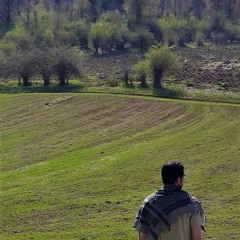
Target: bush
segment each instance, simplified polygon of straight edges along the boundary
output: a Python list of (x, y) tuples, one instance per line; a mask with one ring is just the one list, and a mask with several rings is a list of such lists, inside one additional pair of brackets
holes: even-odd
[(15, 54), (11, 56), (5, 66), (4, 76), (7, 78), (11, 77), (21, 79), (22, 77), (23, 82), (23, 86), (29, 86), (30, 84), (29, 80), (32, 77), (36, 74), (36, 68), (35, 70), (36, 62), (35, 63), (36, 55), (36, 50), (27, 51), (18, 50)]
[(101, 48), (103, 54), (103, 51), (109, 49), (110, 45), (112, 45), (113, 36), (114, 32), (111, 23), (107, 22), (106, 23), (99, 21), (97, 22), (92, 24), (90, 28), (89, 39), (91, 43), (95, 50), (95, 53), (98, 54), (99, 52), (99, 48)]
[(8, 42), (11, 42), (18, 46), (21, 50), (25, 50), (28, 51), (32, 48), (33, 44), (33, 39), (25, 29), (23, 26), (17, 24), (13, 29), (5, 34), (3, 39)]
[(80, 70), (79, 63), (81, 62), (82, 56), (82, 52), (78, 50), (80, 49), (74, 48), (69, 48), (65, 47), (61, 46), (63, 47), (51, 49), (51, 51), (50, 55), (52, 56), (53, 62), (53, 70), (59, 81), (59, 85), (62, 86), (66, 86), (64, 85), (68, 84), (68, 80), (72, 77), (80, 77)]
[(231, 42), (235, 41), (239, 41), (240, 39), (240, 24), (233, 24), (229, 22), (227, 22), (225, 28), (225, 33), (226, 39), (230, 41)]
[(178, 57), (167, 45), (163, 45), (161, 46), (153, 46), (146, 54), (146, 60), (148, 63), (149, 68), (152, 73), (153, 77), (153, 87), (158, 89), (162, 87), (161, 82), (163, 75), (168, 71), (178, 66)]
[(183, 46), (185, 42), (188, 42), (193, 41), (193, 38), (195, 31), (194, 27), (193, 27), (191, 22), (181, 18), (175, 18), (174, 16), (170, 16), (159, 20), (159, 22), (158, 23), (163, 32), (164, 37), (164, 41), (170, 45), (170, 46), (176, 43), (180, 45), (181, 46)]
[(133, 43), (133, 46), (138, 48), (142, 50), (147, 50), (148, 47), (155, 43), (155, 40), (153, 34), (149, 32), (149, 30), (145, 28), (138, 28), (135, 33), (134, 39), (132, 45)]
[(213, 43), (218, 44), (223, 44), (226, 40), (226, 36), (224, 32), (213, 32), (212, 35), (212, 39)]
[(204, 38), (205, 38), (203, 33), (199, 32), (196, 34), (196, 38), (195, 41), (197, 45), (197, 46), (202, 47), (204, 46)]
[(99, 20), (91, 25), (89, 35), (89, 40), (91, 44), (95, 50), (95, 53), (98, 54), (99, 47), (100, 48), (101, 48), (103, 54), (103, 51), (110, 51), (115, 47), (120, 48), (124, 48), (125, 44), (129, 43), (131, 40), (131, 34), (128, 28), (127, 27), (126, 19), (117, 11), (113, 12), (108, 12), (100, 16)]
[(196, 41), (196, 38), (202, 35), (204, 38), (205, 39), (211, 39), (211, 33), (210, 20), (207, 18), (205, 18), (200, 21), (196, 21), (194, 25), (195, 26), (195, 30), (196, 34), (195, 39)]
[(78, 46), (86, 48), (88, 47), (88, 35), (89, 27), (87, 23), (85, 21), (81, 20), (80, 21), (72, 23), (70, 30), (72, 39), (72, 43), (76, 46)]
[(152, 75), (153, 79), (153, 86), (156, 90), (162, 88), (161, 81), (163, 76), (169, 71), (176, 68), (178, 66), (179, 60), (177, 55), (166, 45), (155, 45), (157, 46), (152, 46), (145, 55), (145, 58), (136, 64), (134, 68), (137, 73), (142, 81), (144, 82), (145, 78), (145, 75), (149, 73)]
[(47, 45), (48, 46), (50, 47), (54, 45), (54, 35), (51, 29), (46, 29), (43, 35), (43, 42), (44, 40)]
[(157, 41), (161, 42), (163, 39), (163, 32), (159, 25), (156, 21), (151, 21), (147, 23), (146, 26), (149, 30), (149, 32), (153, 34), (153, 36)]
[(215, 13), (214, 11), (210, 17), (210, 27), (212, 32), (224, 32), (225, 25), (226, 21), (226, 17), (225, 16), (222, 12), (219, 11), (215, 11)]
[(125, 48), (127, 46), (125, 45), (132, 44), (134, 40), (134, 38), (135, 36), (133, 32), (128, 29), (130, 28), (124, 27), (123, 27), (119, 29), (120, 38), (119, 41), (116, 42), (116, 47), (117, 49), (121, 49), (121, 50)]
[(6, 66), (7, 63), (10, 62), (11, 57), (15, 55), (17, 50), (16, 45), (13, 43), (8, 41), (2, 40), (0, 40), (0, 77), (4, 75), (4, 70)]
[(148, 66), (146, 61), (144, 60), (140, 60), (139, 62), (135, 64), (133, 68), (137, 76), (138, 82), (139, 80), (142, 88), (143, 88), (147, 87), (146, 76), (147, 78), (148, 72)]
[(36, 52), (36, 56), (35, 61), (36, 67), (35, 65), (36, 73), (37, 75), (41, 75), (43, 79), (44, 83), (43, 85), (45, 86), (49, 86), (50, 84), (51, 76), (53, 75), (54, 65), (54, 57), (52, 51), (49, 49), (41, 49), (43, 50), (38, 49)]

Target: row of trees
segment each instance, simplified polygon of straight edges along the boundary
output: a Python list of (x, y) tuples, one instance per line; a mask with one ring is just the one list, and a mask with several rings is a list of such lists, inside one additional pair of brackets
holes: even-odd
[[(128, 47), (138, 48), (145, 51), (152, 45), (163, 43), (170, 45), (176, 44), (182, 46), (186, 43), (195, 41), (200, 47), (206, 41), (211, 41), (219, 44), (229, 41), (240, 41), (240, 0), (111, 0), (1, 0), (0, 5), (0, 77), (8, 78), (21, 76), (24, 85), (28, 85), (30, 78), (36, 75), (41, 75), (44, 81), (44, 85), (48, 85), (52, 76), (57, 77), (60, 85), (65, 85), (68, 78), (72, 75), (79, 75), (78, 65), (81, 54), (79, 49), (90, 48), (97, 54)], [(135, 68), (143, 82), (150, 65), (149, 61), (143, 61)], [(154, 87), (161, 87), (157, 80), (162, 74), (157, 71), (153, 75), (155, 79), (153, 83)], [(168, 50), (161, 54), (171, 55)], [(164, 56), (165, 61), (169, 61)], [(158, 52), (155, 48), (154, 52)]]
[(51, 78), (58, 79), (59, 85), (63, 86), (67, 84), (70, 77), (80, 77), (80, 65), (82, 57), (82, 53), (79, 49), (75, 48), (71, 48), (63, 47), (59, 48), (39, 49), (26, 50), (24, 51), (17, 49), (15, 45), (11, 43), (0, 43), (0, 77), (3, 77), (7, 79), (11, 79), (13, 78), (18, 79), (23, 81), (23, 86), (28, 86), (31, 84), (30, 79), (34, 77), (38, 77), (41, 76), (43, 80), (43, 84), (46, 86), (50, 85)]
[(201, 19), (205, 16), (213, 17), (218, 11), (232, 21), (237, 21), (240, 16), (240, 0), (2, 0), (0, 4), (0, 14), (2, 20), (9, 28), (16, 18), (24, 12), (28, 17), (33, 8), (41, 3), (48, 11), (53, 11), (60, 15), (63, 14), (72, 20), (86, 19), (91, 22), (95, 22), (103, 12), (118, 10), (123, 13), (125, 13), (130, 21), (140, 21), (144, 18), (161, 18), (172, 14), (176, 17), (190, 18), (192, 16), (197, 19)]
[(95, 49), (95, 53), (99, 53), (100, 48), (102, 52), (111, 51), (113, 48), (118, 49), (123, 49), (127, 46), (136, 47), (142, 50), (146, 50), (151, 45), (161, 42), (165, 42), (171, 45), (176, 44), (183, 45), (187, 42), (195, 41), (201, 45), (206, 41), (212, 41), (216, 43), (222, 43), (228, 41), (240, 41), (240, 24), (227, 21), (221, 14), (218, 20), (205, 19), (199, 20), (193, 18), (189, 19), (183, 18), (177, 18), (172, 15), (164, 18), (156, 19), (146, 19), (138, 25), (131, 25), (125, 15), (118, 11), (104, 13), (94, 22), (88, 22), (83, 19), (76, 21), (71, 21), (65, 16), (59, 17), (54, 11), (48, 11), (42, 4), (38, 4), (28, 15), (22, 13), (18, 18), (14, 26), (2, 36), (3, 40), (16, 44), (20, 49), (25, 50), (31, 49), (34, 47), (40, 48), (58, 46), (62, 45), (69, 46), (76, 46), (82, 48), (87, 48), (91, 47)]
[[(110, 29), (112, 39), (116, 37), (116, 25), (118, 25), (118, 36), (128, 28), (128, 37), (135, 38), (129, 34), (130, 32), (136, 35), (144, 29), (145, 35), (153, 34), (155, 38), (156, 24), (159, 29), (158, 21), (165, 21), (170, 24), (172, 19), (176, 22), (186, 21), (191, 27), (193, 34), (197, 27), (204, 35), (207, 31), (207, 38), (211, 40), (211, 34), (222, 33), (236, 32), (236, 26), (239, 26), (238, 22), (240, 18), (240, 0), (176, 0), (103, 0), (21, 0), (2, 0), (0, 3), (0, 37), (5, 35), (8, 31), (12, 32), (15, 28), (15, 34), (26, 32), (29, 35), (34, 36), (37, 43), (41, 42), (44, 39), (49, 45), (56, 41), (72, 44), (73, 40), (77, 41), (86, 46), (87, 43), (92, 42), (91, 36), (96, 35), (95, 31), (101, 23), (105, 25), (107, 20), (110, 23), (105, 27)], [(109, 12), (117, 12), (119, 16), (114, 15), (113, 17), (109, 16)], [(195, 22), (201, 22), (202, 28), (198, 26)], [(92, 27), (92, 32), (88, 37), (87, 34)], [(98, 23), (97, 27), (91, 26)], [(112, 18), (116, 16), (116, 21)], [(109, 32), (107, 28), (105, 32)], [(71, 37), (68, 37), (70, 33)]]
[[(51, 79), (58, 79), (60, 86), (65, 86), (71, 77), (80, 77), (80, 65), (83, 58), (82, 52), (77, 48), (68, 48), (64, 47), (58, 48), (52, 48), (41, 50), (37, 49), (33, 49), (29, 51), (20, 51), (12, 44), (2, 43), (0, 46), (0, 77), (13, 79), (12, 78), (18, 79), (23, 81), (23, 86), (29, 86), (31, 78), (41, 76), (43, 80), (43, 85), (46, 86), (50, 85)], [(157, 89), (162, 87), (161, 82), (162, 78), (166, 72), (178, 66), (179, 60), (177, 54), (166, 45), (155, 45), (148, 50), (143, 59), (138, 62), (133, 68), (142, 87), (147, 86), (146, 78), (150, 76), (153, 80), (153, 87)]]

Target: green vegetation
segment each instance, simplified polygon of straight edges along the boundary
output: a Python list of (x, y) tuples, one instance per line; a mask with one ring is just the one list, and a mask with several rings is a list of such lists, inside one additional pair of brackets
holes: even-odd
[[(184, 187), (201, 200), (207, 214), (206, 240), (240, 239), (239, 184), (240, 126), (239, 63), (238, 44), (240, 40), (240, 1), (170, 0), (151, 1), (143, 0), (40, 0), (36, 1), (0, 0), (0, 114), (1, 202), (0, 212), (1, 222), (1, 239), (64, 239), (99, 240), (134, 239), (138, 237), (131, 226), (142, 199), (161, 185), (159, 174), (160, 167), (166, 160), (181, 160), (186, 166), (188, 179)], [(181, 60), (181, 69), (176, 68)], [(225, 43), (232, 44), (229, 49)], [(220, 50), (217, 46), (224, 43)]]
[[(79, 65), (81, 61), (82, 56), (82, 52), (76, 47), (72, 47), (70, 48), (63, 46), (60, 48), (37, 49), (31, 50), (18, 50), (13, 46), (6, 44), (2, 49), (2, 56), (6, 55), (2, 59), (2, 76), (6, 78), (6, 79), (17, 78), (19, 79), (19, 86), (22, 80), (24, 87), (31, 85), (30, 80), (35, 77), (41, 76), (43, 80), (43, 85), (47, 86), (51, 84), (50, 80), (53, 75), (58, 79), (60, 86), (65, 86), (70, 78), (80, 76), (80, 69)], [(4, 52), (9, 51), (8, 47), (13, 47), (8, 55)]]
[[(232, 2), (224, 1), (220, 4), (214, 1), (189, 1), (184, 3), (181, 1), (178, 3), (169, 0), (168, 3), (153, 1), (149, 2), (145, 0), (138, 1), (134, 0), (122, 1), (106, 1), (102, 0), (92, 1), (85, 0), (81, 1), (77, 0), (69, 1), (34, 1), (24, 2), (12, 0), (3, 0), (0, 5), (0, 11), (1, 15), (0, 24), (0, 38), (17, 44), (22, 49), (31, 49), (33, 45), (39, 48), (63, 45), (73, 45), (85, 48), (92, 46), (97, 50), (96, 45), (96, 36), (98, 36), (100, 45), (109, 45), (109, 40), (111, 47), (104, 51), (111, 51), (113, 47), (119, 49), (119, 43), (129, 43), (144, 50), (143, 45), (158, 41), (165, 41), (166, 43), (184, 45), (185, 42), (191, 42), (195, 40), (198, 33), (204, 34), (206, 40), (215, 42), (214, 36), (222, 34), (223, 38), (223, 42), (232, 41), (239, 41), (240, 32), (239, 27), (239, 1)], [(139, 38), (144, 42), (140, 45), (135, 42)], [(106, 24), (106, 29), (101, 29), (101, 24)], [(100, 30), (106, 31), (104, 36)]]
[[(70, 76), (79, 76), (81, 71), (75, 60), (81, 65), (80, 55), (83, 50), (86, 56), (97, 54), (105, 55), (131, 49), (144, 53), (153, 45), (165, 44), (183, 47), (192, 42), (200, 48), (209, 43), (219, 44), (228, 43), (236, 43), (240, 41), (240, 0), (230, 2), (225, 0), (219, 1), (198, 1), (170, 0), (166, 1), (128, 0), (123, 1), (111, 0), (76, 0), (66, 1), (44, 0), (32, 1), (2, 0), (0, 4), (0, 81), (16, 78), (24, 86), (29, 86), (33, 78), (43, 77), (44, 85), (51, 85), (51, 77), (57, 77), (60, 85), (66, 85)], [(141, 81), (144, 82), (144, 76), (140, 74)], [(75, 54), (77, 47), (79, 55)]]
[(161, 45), (163, 46), (154, 46), (149, 49), (145, 56), (145, 60), (140, 60), (140, 61), (135, 67), (138, 72), (139, 72), (141, 80), (141, 82), (145, 82), (144, 78), (148, 71), (152, 74), (153, 82), (153, 88), (158, 89), (162, 88), (162, 84), (161, 82), (163, 77), (166, 72), (176, 68), (179, 63), (179, 60), (177, 55), (166, 45)]
[[(91, 93), (102, 93), (117, 94), (128, 95), (147, 96), (151, 96), (174, 99), (178, 99), (187, 100), (216, 102), (231, 103), (240, 103), (240, 98), (239, 94), (233, 94), (235, 93), (217, 91), (215, 92), (207, 92), (203, 90), (196, 90), (194, 91), (188, 90), (182, 87), (177, 87), (170, 84), (168, 78), (163, 84), (163, 88), (159, 89), (154, 89), (150, 88), (146, 82), (141, 82), (141, 73), (144, 76), (144, 73), (148, 70), (142, 71), (143, 69), (142, 67), (138, 72), (136, 67), (137, 74), (140, 75), (136, 77), (140, 82), (132, 82), (132, 85), (127, 87), (123, 84), (119, 85), (118, 87), (114, 87), (105, 85), (104, 87), (92, 86), (88, 86), (80, 81), (78, 80), (71, 80), (71, 84), (63, 86), (59, 86), (57, 80), (53, 80), (49, 86), (43, 86), (42, 81), (38, 80), (33, 80), (31, 85), (26, 87), (19, 85), (17, 80), (12, 80), (5, 83), (0, 84), (0, 94), (19, 93), (17, 94), (26, 93)], [(142, 62), (139, 62), (141, 67)], [(98, 80), (97, 78), (96, 85), (97, 85)]]
[(239, 206), (240, 202), (239, 193), (240, 117), (240, 106), (232, 104), (208, 103), (158, 99), (150, 97), (124, 96), (97, 94), (62, 94), (0, 94), (1, 165), (1, 239), (85, 239), (90, 240), (137, 239), (137, 234), (132, 228), (132, 223), (139, 205), (144, 197), (161, 185), (159, 174), (161, 165), (168, 160), (180, 160), (186, 165), (187, 177), (184, 187), (201, 200), (207, 215), (207, 224), (205, 239), (218, 240), (232, 239), (236, 240), (240, 238)]

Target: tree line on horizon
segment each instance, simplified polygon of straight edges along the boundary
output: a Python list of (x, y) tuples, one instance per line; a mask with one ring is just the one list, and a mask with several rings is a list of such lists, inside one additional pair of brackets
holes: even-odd
[[(33, 75), (41, 72), (38, 65), (47, 66), (44, 62), (51, 63), (52, 74), (58, 77), (60, 85), (64, 85), (71, 74), (79, 75), (77, 63), (81, 58), (81, 52), (78, 57), (75, 49), (91, 49), (97, 54), (128, 48), (136, 48), (145, 52), (149, 47), (160, 43), (183, 46), (187, 43), (194, 42), (199, 46), (203, 46), (206, 41), (221, 44), (227, 42), (240, 42), (240, 0), (114, 0), (1, 0), (0, 5), (0, 75), (7, 77), (20, 76), (23, 80), (23, 85), (29, 85), (28, 79)], [(67, 70), (61, 76), (56, 71), (58, 63), (64, 65)], [(44, 74), (40, 74), (44, 79), (44, 85), (48, 85), (49, 81), (45, 70)], [(70, 49), (74, 48), (72, 57), (65, 49)], [(33, 70), (26, 71), (25, 66)], [(39, 58), (34, 57), (37, 51)], [(26, 61), (32, 57), (34, 61)], [(63, 47), (67, 53), (64, 55)]]
[(119, 10), (121, 13), (126, 14), (129, 19), (137, 18), (139, 20), (145, 17), (148, 18), (161, 18), (170, 14), (172, 14), (176, 17), (181, 17), (188, 18), (192, 16), (199, 20), (208, 15), (212, 17), (219, 13), (226, 16), (226, 18), (232, 21), (238, 21), (240, 16), (240, 0), (2, 0), (0, 6), (0, 15), (1, 23), (5, 24), (8, 29), (15, 21), (17, 17), (24, 13), (29, 16), (31, 12), (37, 5), (42, 4), (47, 11), (52, 11), (57, 13), (66, 15), (71, 20), (75, 20), (84, 18), (91, 22), (96, 22), (100, 15), (105, 12)]

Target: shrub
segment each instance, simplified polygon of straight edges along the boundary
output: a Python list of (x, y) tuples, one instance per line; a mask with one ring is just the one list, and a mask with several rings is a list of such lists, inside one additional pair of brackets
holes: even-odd
[(136, 74), (137, 74), (137, 78), (140, 82), (142, 88), (148, 87), (147, 86), (146, 78), (148, 74), (148, 66), (146, 61), (145, 60), (141, 60), (135, 64), (133, 68)]
[(212, 35), (212, 41), (216, 44), (223, 44), (226, 40), (226, 36), (224, 32), (213, 32)]
[(74, 45), (86, 48), (88, 47), (88, 35), (89, 27), (87, 23), (85, 21), (81, 20), (80, 21), (72, 23), (70, 30), (72, 39), (72, 42)]
[(175, 18), (174, 16), (170, 16), (159, 20), (159, 22), (158, 23), (163, 32), (164, 37), (164, 41), (168, 43), (170, 46), (176, 43), (177, 43), (182, 46), (183, 46), (185, 42), (188, 42), (193, 41), (193, 38), (195, 30), (191, 24), (191, 22), (181, 18)]
[(8, 78), (9, 77), (13, 77), (22, 78), (23, 82), (23, 86), (29, 86), (30, 82), (29, 81), (31, 77), (33, 77), (36, 72), (35, 66), (36, 66), (35, 62), (36, 56), (36, 50), (27, 51), (18, 50), (15, 54), (10, 57), (9, 60), (6, 65), (4, 73), (4, 76)]
[(201, 19), (203, 20), (197, 21), (195, 23), (195, 31), (197, 35), (195, 36), (195, 40), (198, 34), (200, 36), (202, 34), (203, 34), (202, 37), (203, 35), (205, 40), (205, 38), (207, 39), (211, 39), (211, 34), (210, 19), (206, 18)]
[(69, 79), (74, 76), (75, 77), (80, 77), (80, 72), (79, 63), (81, 62), (82, 56), (82, 52), (79, 51), (79, 49), (75, 48), (59, 47), (61, 48), (55, 48), (51, 50), (51, 55), (53, 59), (53, 67), (54, 73), (57, 77), (59, 81), (59, 85), (61, 86), (65, 86), (68, 82)]
[(145, 28), (138, 28), (135, 33), (135, 34), (133, 42), (133, 46), (141, 49), (142, 50), (147, 50), (148, 47), (155, 43), (155, 40), (153, 34), (149, 32), (149, 30)]
[(161, 46), (155, 46), (151, 47), (149, 51), (147, 52), (145, 57), (148, 65), (148, 67), (151, 72), (153, 76), (153, 87), (158, 89), (162, 87), (161, 82), (162, 78), (166, 72), (178, 66), (178, 57), (167, 45), (163, 45)]
[(212, 13), (210, 17), (210, 27), (212, 32), (223, 32), (225, 27), (226, 19), (225, 15), (221, 12), (220, 11), (216, 11)]
[(149, 21), (151, 22), (147, 22), (146, 26), (149, 30), (149, 32), (153, 34), (153, 36), (157, 41), (161, 42), (163, 39), (163, 32), (159, 25), (156, 21)]
[(230, 40), (230, 42), (237, 41), (239, 41), (240, 39), (240, 24), (233, 24), (229, 22), (227, 22), (225, 26), (225, 35), (227, 40)]
[(46, 29), (43, 35), (43, 39), (47, 45), (47, 46), (51, 46), (50, 47), (54, 45), (54, 35), (51, 29)]
[(11, 42), (18, 46), (21, 50), (25, 50), (28, 51), (32, 48), (33, 44), (33, 39), (25, 29), (24, 27), (18, 24), (13, 28), (13, 29), (5, 34), (3, 39), (7, 41)]
[(163, 87), (162, 86), (161, 81), (163, 76), (169, 71), (176, 68), (178, 66), (179, 60), (177, 55), (166, 45), (156, 45), (151, 47), (145, 55), (145, 58), (136, 64), (134, 67), (135, 70), (142, 81), (144, 83), (146, 75), (146, 74), (150, 73), (152, 75), (153, 79), (153, 86), (155, 89), (159, 89)]
[(0, 40), (0, 77), (3, 77), (5, 75), (5, 71), (6, 69), (7, 63), (11, 63), (10, 62), (11, 57), (15, 55), (17, 50), (16, 45), (13, 43), (8, 41), (2, 40)]
[(127, 46), (125, 45), (131, 44), (133, 43), (135, 35), (134, 34), (130, 29), (126, 27), (123, 27), (119, 29), (120, 38), (119, 41), (116, 42), (116, 48), (119, 49), (123, 49)]
[(195, 41), (196, 41), (197, 46), (202, 47), (204, 46), (204, 34), (202, 32), (198, 32), (196, 35)]
[(95, 53), (98, 54), (98, 51), (101, 46), (102, 49), (102, 54), (105, 48), (105, 51), (111, 43), (113, 32), (112, 26), (109, 22), (107, 23), (106, 23), (99, 21), (97, 22), (92, 24), (90, 28), (89, 37), (89, 39), (91, 43), (95, 50)]
[(38, 49), (36, 52), (35, 64), (36, 64), (35, 68), (36, 70), (36, 74), (40, 74), (42, 76), (44, 83), (43, 85), (46, 86), (50, 85), (51, 76), (52, 76), (54, 68), (54, 57), (51, 50), (47, 49), (41, 49), (43, 50)]

